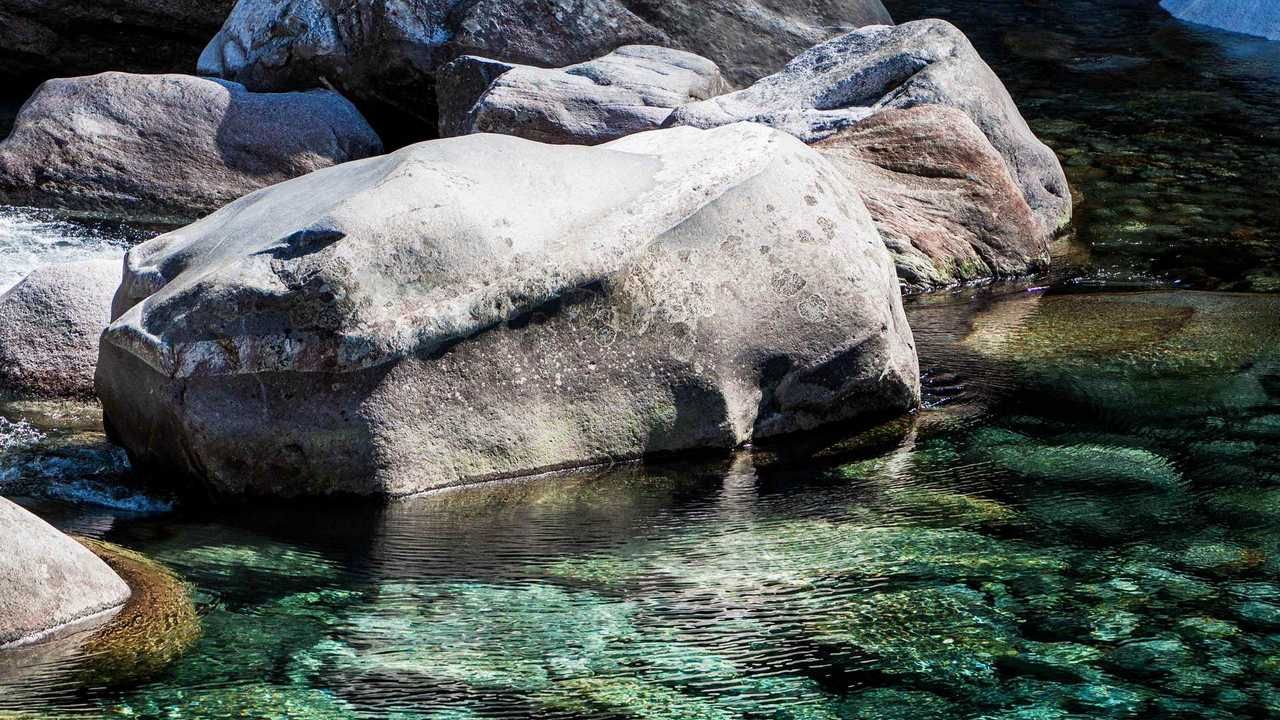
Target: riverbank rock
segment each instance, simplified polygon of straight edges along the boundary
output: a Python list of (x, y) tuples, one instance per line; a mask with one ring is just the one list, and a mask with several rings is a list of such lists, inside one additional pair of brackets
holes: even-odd
[(30, 87), (50, 77), (76, 76), (114, 70), (137, 72), (190, 71), (208, 38), (222, 25), (235, 0), (102, 0), (98, 2), (81, 2), (77, 0), (0, 0), (0, 82), (12, 87)]
[(396, 0), (355, 6), (334, 0), (239, 0), (221, 29), (199, 58), (199, 74), (235, 80), (255, 90), (299, 89), (328, 83), (356, 102), (390, 141), (392, 134), (413, 139), (431, 138), (438, 112), (433, 103), (436, 72), (447, 63), (465, 54), (543, 67), (560, 67), (590, 61), (625, 45), (642, 44), (670, 46), (709, 57), (734, 83), (746, 83), (778, 69), (803, 48), (864, 24), (892, 22), (880, 0), (775, 1), (738, 3), (729, 1), (575, 0), (445, 2), (441, 0)]
[(40, 267), (29, 274), (23, 281), (0, 296), (0, 391), (24, 396), (93, 398), (94, 370), (97, 362), (99, 338), (109, 321), (112, 298), (120, 283), (121, 265), (120, 260), (94, 260)]
[(900, 279), (909, 288), (920, 290), (984, 278), (1022, 275), (1048, 267), (1052, 234), (1037, 221), (1001, 157), (975, 124), (961, 111), (938, 105), (924, 105), (905, 110), (888, 109), (813, 145), (843, 171), (857, 187), (895, 261)]
[(934, 105), (950, 106), (966, 113), (997, 150), (1045, 232), (1054, 232), (1070, 221), (1071, 197), (1063, 170), (1055, 154), (1035, 137), (998, 77), (991, 71), (961, 31), (943, 20), (922, 20), (895, 26), (875, 26), (856, 30), (808, 50), (791, 61), (781, 72), (763, 79), (744, 90), (677, 108), (668, 119), (667, 126), (713, 127), (739, 121), (761, 122), (811, 142), (826, 139), (886, 109)]
[(502, 133), (546, 143), (595, 145), (639, 132), (658, 129), (674, 107), (709, 98), (728, 90), (715, 63), (691, 53), (654, 46), (625, 46), (601, 58), (559, 69), (504, 64), (472, 56), (461, 57), (443, 68), (437, 87), (441, 135), (446, 137), (481, 132)]
[(58, 531), (34, 515), (6, 499), (0, 498), (0, 539), (4, 540), (5, 552), (0, 553), (0, 648), (35, 643), (94, 627), (108, 620), (130, 597), (130, 588), (110, 567), (82, 545)]
[(11, 135), (0, 146), (0, 201), (19, 206), (54, 207), (100, 216), (169, 221), (194, 219), (256, 189), (328, 166), (382, 152), (381, 142), (353, 105), (336, 93), (325, 90), (290, 93), (253, 93), (238, 84), (183, 75), (140, 75), (113, 72), (85, 77), (52, 80), (43, 84), (20, 112)]
[(1182, 20), (1244, 34), (1259, 36), (1280, 41), (1280, 5), (1273, 0), (1162, 0), (1161, 7)]
[(406, 494), (444, 486), (693, 449), (727, 448), (800, 430), (909, 409), (918, 399), (918, 368), (891, 261), (858, 195), (829, 163), (796, 139), (758, 125), (743, 124), (707, 131), (684, 128), (643, 133), (597, 147), (546, 145), (499, 135), (475, 135), (414, 145), (393, 154), (325, 170), (249, 195), (195, 224), (133, 248), (101, 350), (97, 383), (109, 428), (140, 468), (193, 479), (215, 495)]

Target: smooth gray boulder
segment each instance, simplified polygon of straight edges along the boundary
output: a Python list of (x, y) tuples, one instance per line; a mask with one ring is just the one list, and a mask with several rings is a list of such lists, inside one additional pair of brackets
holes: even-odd
[(92, 628), (106, 622), (124, 605), (131, 595), (130, 587), (103, 561), (82, 545), (9, 500), (0, 497), (0, 541), (5, 549), (0, 554), (0, 649), (47, 641)]
[(30, 87), (47, 78), (83, 75), (112, 70), (139, 72), (190, 71), (207, 40), (222, 25), (233, 4), (231, 0), (7, 0), (0, 0), (0, 87)]
[(972, 280), (1023, 275), (1048, 268), (1052, 233), (1041, 227), (1001, 157), (978, 127), (961, 111), (940, 105), (924, 105), (904, 110), (887, 109), (812, 146), (842, 171), (859, 191), (896, 263), (900, 280), (911, 290), (925, 290)]
[(418, 144), (389, 155), (330, 168), (254, 193), (193, 224), (133, 248), (126, 257), (125, 274), (101, 348), (97, 384), (109, 431), (141, 469), (164, 479), (186, 478), (213, 495), (406, 494), (453, 485), (694, 449), (725, 448), (824, 425), (907, 410), (918, 401), (918, 365), (889, 256), (857, 194), (829, 162), (794, 138), (759, 125), (741, 124), (707, 131), (685, 128), (642, 133), (596, 147), (550, 145), (486, 133)]
[(1275, 0), (1162, 0), (1161, 7), (1182, 20), (1239, 33), (1263, 37), (1273, 40), (1280, 40), (1280, 3)]
[(17, 205), (60, 208), (98, 216), (188, 222), (254, 190), (328, 166), (381, 153), (381, 141), (352, 104), (329, 90), (287, 93), (253, 93), (234, 83), (182, 75), (140, 75), (111, 72), (92, 76), (52, 80), (43, 84), (21, 109), (11, 134), (0, 146), (0, 202)]
[[(506, 65), (467, 55), (445, 66), (437, 86), (441, 135), (445, 137), (482, 132), (500, 133), (548, 143), (595, 145), (639, 132), (658, 129), (674, 108), (726, 92), (728, 88), (715, 63), (692, 53), (655, 46), (625, 46), (605, 56), (565, 68), (547, 69), (521, 65)], [(479, 87), (484, 77), (492, 78), (487, 87)]]
[(779, 0), (736, 2), (728, 0), (473, 0), (381, 0), (377, 3), (336, 0), (239, 0), (219, 33), (210, 42), (199, 59), (199, 74), (239, 81), (256, 90), (304, 89), (326, 82), (357, 103), (381, 130), (422, 139), (434, 128), (437, 113), (433, 103), (436, 71), (463, 54), (543, 67), (560, 67), (592, 60), (625, 45), (644, 44), (668, 46), (703, 55), (719, 65), (733, 82), (743, 84), (776, 70), (803, 49), (854, 27), (891, 21), (880, 0)]
[(763, 79), (744, 90), (677, 108), (668, 118), (666, 126), (712, 127), (740, 121), (761, 122), (811, 142), (825, 139), (886, 109), (933, 105), (951, 106), (964, 112), (987, 137), (1001, 156), (1045, 231), (1055, 231), (1068, 224), (1071, 214), (1071, 198), (1064, 172), (1055, 154), (1035, 137), (1000, 80), (984, 62), (962, 32), (943, 20), (922, 20), (895, 26), (874, 26), (857, 30), (815, 47), (798, 56), (779, 73)]
[(111, 302), (121, 278), (121, 261), (107, 259), (43, 266), (33, 271), (21, 282), (0, 296), (0, 392), (27, 397), (59, 397), (92, 398), (94, 394), (94, 376), (100, 335), (110, 320)]

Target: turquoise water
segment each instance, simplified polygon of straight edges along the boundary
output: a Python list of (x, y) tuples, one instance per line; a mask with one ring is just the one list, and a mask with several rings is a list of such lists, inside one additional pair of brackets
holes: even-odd
[[(1176, 23), (1144, 0), (892, 0), (895, 17), (943, 16), (963, 27), (1007, 83), (1037, 131), (1061, 154), (1080, 199), (1075, 234), (1058, 245), (1052, 275), (1025, 283), (912, 297), (907, 308), (922, 356), (927, 403), (916, 417), (868, 432), (815, 435), (721, 460), (638, 466), (476, 488), (378, 506), (289, 505), (200, 512), (129, 488), (128, 460), (106, 443), (94, 409), (53, 404), (0, 403), (0, 494), (18, 499), (63, 529), (139, 550), (176, 568), (191, 584), (205, 632), (193, 650), (160, 672), (120, 673), (111, 686), (84, 679), (93, 657), (0, 655), (0, 717), (270, 718), (647, 718), (651, 719), (1280, 718), (1280, 294), (1276, 238), (1280, 210), (1280, 45)], [(50, 224), (22, 249), (69, 234)]]
[(805, 440), (714, 463), (619, 467), (589, 474), (490, 486), (374, 507), (257, 507), (214, 513), (135, 513), (84, 503), (32, 498), (28, 504), (67, 530), (108, 539), (166, 562), (193, 583), (205, 634), (192, 651), (161, 673), (115, 688), (85, 688), (74, 681), (78, 657), (8, 678), (0, 708), (115, 717), (979, 718), (1264, 717), (1280, 713), (1280, 297), (1205, 293), (1067, 294), (1013, 290), (922, 296), (909, 312), (924, 356), (930, 407), (913, 420), (868, 433)]

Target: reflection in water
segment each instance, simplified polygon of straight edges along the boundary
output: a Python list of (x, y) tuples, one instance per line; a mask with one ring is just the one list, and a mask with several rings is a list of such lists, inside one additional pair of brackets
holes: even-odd
[(71, 711), (139, 716), (290, 717), (529, 717), (766, 718), (1260, 716), (1280, 711), (1280, 446), (1280, 297), (1169, 292), (1116, 295), (986, 291), (917, 298), (909, 306), (930, 381), (930, 407), (906, 427), (840, 442), (799, 465), (788, 448), (769, 448), (721, 461), (608, 470), (456, 490), (377, 507), (249, 507), (230, 515), (117, 515), (111, 523), (76, 523), (80, 511), (38, 500), (40, 512), (65, 526), (87, 527), (170, 565), (195, 586), (205, 632), (192, 651), (140, 686), (86, 691), (54, 673), (23, 681), (25, 695)]

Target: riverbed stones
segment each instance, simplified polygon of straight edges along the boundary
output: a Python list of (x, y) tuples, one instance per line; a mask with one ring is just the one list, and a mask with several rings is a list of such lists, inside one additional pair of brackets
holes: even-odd
[(910, 409), (918, 398), (917, 364), (889, 256), (858, 196), (828, 162), (796, 139), (759, 125), (741, 124), (708, 131), (684, 128), (643, 133), (597, 147), (547, 145), (499, 135), (475, 135), (414, 145), (392, 154), (321, 171), (254, 193), (194, 224), (132, 249), (102, 347), (96, 382), (110, 430), (142, 470), (168, 470), (217, 495), (407, 494), (433, 488), (685, 450), (725, 448), (824, 425)]
[(0, 146), (0, 200), (13, 205), (61, 208), (91, 215), (169, 221), (194, 219), (256, 189), (335, 164), (381, 153), (380, 140), (353, 105), (329, 90), (283, 93), (254, 93), (235, 83), (181, 75), (144, 75), (110, 72), (92, 76), (51, 80), (42, 85), (19, 113), (12, 133)]
[(100, 336), (110, 319), (111, 302), (121, 277), (120, 260), (93, 260), (40, 267), (29, 274), (23, 281), (0, 296), (0, 392), (22, 396), (91, 398)]
[(959, 110), (939, 105), (923, 105), (903, 110), (888, 109), (816, 143), (815, 147), (845, 173), (860, 192), (895, 260), (900, 279), (909, 288), (924, 289), (984, 278), (1022, 275), (1048, 267), (1052, 232), (1039, 223), (1001, 156), (969, 117)]
[(219, 29), (235, 0), (101, 0), (93, 3), (74, 0), (0, 0), (0, 82), (9, 87), (30, 86), (49, 77), (82, 75), (111, 70), (139, 72), (190, 71), (208, 38)]
[[(549, 143), (595, 145), (639, 132), (658, 129), (674, 108), (718, 95), (728, 89), (716, 64), (696, 54), (655, 46), (625, 46), (595, 60), (558, 69), (503, 64), (467, 55), (443, 68), (437, 90), (442, 137), (481, 132), (501, 133)], [(471, 79), (494, 76), (486, 86)]]
[(629, 44), (661, 45), (698, 53), (718, 64), (733, 83), (745, 84), (778, 69), (801, 50), (844, 31), (867, 24), (892, 22), (880, 0), (772, 1), (768, 3), (692, 0), (547, 0), (514, 2), (489, 0), (461, 3), (438, 0), (389, 0), (379, 3), (350, 3), (337, 0), (240, 0), (199, 59), (199, 73), (244, 83), (254, 90), (299, 89), (328, 83), (355, 101), (379, 126), (420, 139), (430, 137), (436, 121), (433, 93), (436, 71), (459, 56), (471, 54), (506, 62), (556, 68), (584, 62)]
[(1054, 232), (1070, 222), (1071, 198), (1063, 169), (1054, 153), (1035, 137), (999, 78), (993, 73), (961, 31), (943, 20), (922, 20), (895, 26), (873, 26), (856, 30), (804, 51), (778, 72), (740, 91), (684, 106), (671, 113), (668, 126), (685, 125), (707, 128), (743, 120), (767, 124), (810, 142), (826, 139), (890, 108), (906, 109), (922, 105), (944, 105), (963, 111), (983, 133), (1001, 156), (1044, 232)]
[(1273, 40), (1280, 40), (1280, 5), (1271, 0), (1162, 0), (1161, 6), (1176, 17), (1186, 21), (1239, 33), (1263, 37)]
[(94, 627), (107, 621), (130, 597), (130, 587), (105, 563), (89, 550), (14, 503), (0, 497), (0, 535), (6, 550), (0, 554), (0, 648), (36, 643)]

